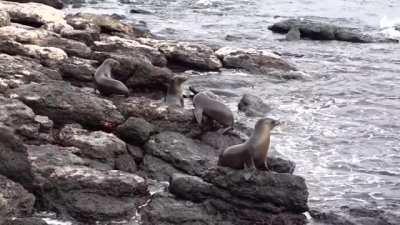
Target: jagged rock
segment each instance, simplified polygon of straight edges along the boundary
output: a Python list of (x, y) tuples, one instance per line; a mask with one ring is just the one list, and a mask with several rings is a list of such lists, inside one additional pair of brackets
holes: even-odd
[(140, 147), (134, 146), (127, 144), (127, 150), (129, 154), (133, 157), (136, 163), (137, 164), (141, 164), (141, 163), (143, 160), (144, 155), (143, 151)]
[(16, 99), (11, 99), (0, 97), (0, 122), (14, 129), (18, 135), (28, 138), (34, 138), (38, 137), (39, 130), (40, 124), (35, 121), (35, 113), (30, 108), (20, 101)]
[(1, 225), (49, 225), (44, 220), (37, 218), (10, 218), (12, 219), (8, 219)]
[(120, 155), (127, 153), (127, 148), (125, 143), (114, 135), (100, 131), (90, 132), (73, 125), (67, 125), (60, 131), (59, 136), (59, 141), (65, 146), (71, 146), (79, 148), (80, 150), (78, 154), (82, 157), (91, 159), (99, 161), (105, 163), (109, 165), (113, 168), (115, 167), (115, 159)]
[(127, 154), (122, 154), (124, 155), (119, 155), (115, 160), (115, 168), (118, 170), (130, 173), (135, 173), (137, 170), (137, 166), (135, 160), (131, 155)]
[(64, 4), (62, 0), (5, 0), (8, 1), (23, 3), (34, 2), (43, 4), (51, 6), (57, 9), (62, 9), (64, 6)]
[(95, 221), (120, 220), (132, 217), (138, 205), (143, 203), (144, 198), (148, 195), (146, 181), (142, 178), (134, 174), (130, 174), (114, 170), (98, 170), (87, 167), (88, 163), (84, 160), (76, 155), (80, 150), (74, 147), (63, 147), (52, 145), (46, 145), (38, 146), (28, 145), (29, 156), (38, 185), (37, 192), (40, 203), (44, 209), (55, 209), (60, 212), (62, 217), (67, 217), (71, 216), (78, 220), (85, 221)]
[(142, 170), (144, 172), (143, 176), (160, 181), (169, 181), (169, 180), (174, 173), (178, 173), (183, 172), (173, 166), (172, 164), (150, 154), (146, 154), (143, 159), (143, 162), (141, 166), (141, 172)]
[(12, 56), (5, 54), (0, 54), (0, 92), (4, 92), (9, 89), (18, 87), (21, 85), (26, 84), (31, 82), (35, 82), (40, 83), (44, 81), (55, 80), (62, 80), (61, 75), (57, 71), (44, 67), (40, 64), (35, 62), (31, 59), (23, 57), (17, 56)]
[(222, 63), (214, 53), (214, 51), (209, 47), (205, 45), (201, 44), (185, 42), (159, 41), (154, 40), (150, 39), (142, 39), (144, 38), (138, 40), (144, 44), (146, 44), (158, 48), (167, 57), (169, 66), (173, 68), (186, 69), (196, 69), (209, 71), (218, 70), (222, 67)]
[(162, 67), (166, 66), (167, 62), (165, 57), (158, 49), (142, 44), (137, 41), (123, 38), (115, 36), (105, 36), (99, 41), (94, 42), (93, 50), (96, 51), (117, 52), (132, 56), (133, 57), (136, 55), (142, 55), (149, 59), (153, 65)]
[(266, 225), (274, 225), (278, 224), (283, 225), (303, 225), (307, 223), (305, 216), (301, 214), (285, 213), (276, 214), (263, 212), (256, 209), (246, 209), (243, 207), (233, 207), (226, 203), (225, 201), (216, 199), (212, 202), (196, 203), (180, 198), (176, 198), (172, 195), (168, 193), (163, 192), (152, 195), (152, 200), (146, 205), (140, 209), (141, 218), (144, 225), (151, 225), (155, 224), (164, 225), (174, 225), (183, 224), (187, 225), (191, 224), (206, 225), (232, 225), (236, 224), (247, 225), (261, 224)]
[(9, 14), (5, 11), (0, 11), (0, 27), (6, 26), (10, 25), (11, 22)]
[(62, 216), (71, 216), (80, 221), (102, 221), (121, 220), (131, 218), (135, 213), (135, 209), (140, 205), (144, 203), (144, 200), (148, 194), (147, 189), (147, 185), (144, 179), (136, 175), (114, 170), (102, 171), (80, 166), (68, 166), (64, 167), (55, 167), (51, 173), (47, 174), (46, 171), (41, 171), (41, 175), (46, 179), (46, 188), (41, 196), (45, 201), (48, 208), (55, 208), (59, 211), (65, 214)]
[(125, 117), (139, 117), (143, 118), (147, 121), (151, 121), (151, 125), (152, 124), (160, 131), (173, 131), (182, 133), (189, 136), (197, 136), (202, 132), (195, 120), (192, 110), (188, 110), (184, 109), (180, 110), (168, 110), (166, 106), (161, 104), (159, 101), (155, 101), (151, 99), (142, 97), (129, 97), (129, 98), (120, 100), (115, 103), (121, 112)]
[(85, 44), (81, 42), (69, 39), (52, 36), (51, 37), (47, 37), (43, 38), (38, 41), (37, 42), (38, 45), (44, 47), (54, 47), (60, 49), (61, 49), (66, 52), (69, 56), (75, 56), (83, 58), (89, 58), (91, 54), (91, 49)]
[(231, 68), (235, 68), (244, 69), (252, 73), (267, 73), (271, 71), (276, 70), (288, 71), (297, 70), (295, 66), (288, 62), (280, 56), (276, 54), (271, 51), (264, 50), (248, 49), (244, 49), (228, 47), (222, 47), (214, 53), (222, 60), (224, 67)]
[(287, 33), (291, 28), (296, 27), (300, 30), (301, 35), (302, 39), (303, 37), (315, 40), (334, 40), (351, 42), (362, 43), (387, 42), (398, 42), (398, 40), (387, 38), (381, 37), (377, 37), (366, 34), (364, 34), (361, 30), (352, 28), (342, 27), (326, 23), (304, 19), (289, 19), (274, 24), (268, 28), (274, 32), (281, 33)]
[(68, 58), (67, 54), (61, 49), (53, 47), (42, 47), (37, 45), (25, 44), (21, 44), (17, 42), (10, 40), (2, 40), (0, 43), (0, 52), (5, 53), (11, 55), (17, 55), (31, 57), (36, 59), (42, 62), (46, 62), (50, 63), (52, 62), (59, 63), (64, 60)]
[(137, 145), (141, 145), (145, 143), (155, 131), (155, 127), (144, 119), (135, 117), (131, 117), (123, 123), (119, 126), (118, 126), (116, 131), (118, 136), (125, 141), (132, 144)]
[(108, 58), (112, 58), (116, 60), (120, 63), (120, 67), (113, 69), (113, 76), (120, 80), (125, 81), (126, 85), (136, 91), (150, 90), (159, 91), (163, 91), (164, 94), (166, 90), (166, 85), (169, 81), (174, 75), (169, 69), (155, 66), (144, 56), (139, 54), (134, 56), (119, 53), (99, 52), (93, 52), (93, 58), (101, 62)]
[(38, 123), (40, 126), (39, 131), (44, 132), (48, 132), (53, 128), (53, 124), (55, 124), (46, 116), (35, 115), (34, 121)]
[(64, 79), (69, 79), (86, 82), (92, 82), (96, 69), (94, 66), (97, 62), (97, 61), (79, 58), (77, 57), (69, 57), (67, 60), (63, 61), (63, 62), (60, 66), (60, 71)]
[(58, 32), (64, 29), (71, 29), (64, 19), (64, 15), (63, 11), (54, 8), (49, 6), (38, 3), (28, 2), (30, 3), (22, 3), (8, 2), (2, 1), (0, 4), (0, 9), (9, 13), (11, 18), (11, 21), (14, 22), (36, 27), (43, 27), (49, 30)]
[(17, 95), (19, 99), (32, 108), (36, 114), (48, 116), (55, 124), (59, 126), (64, 124), (75, 123), (79, 123), (84, 126), (96, 128), (112, 129), (122, 123), (124, 119), (112, 102), (98, 97), (92, 93), (88, 93), (67, 83), (58, 81), (56, 82), (52, 82), (40, 84), (33, 84), (25, 85), (13, 90), (12, 92)]
[(32, 215), (34, 203), (35, 203), (35, 197), (26, 190), (19, 184), (12, 181), (1, 175), (0, 176), (0, 224), (4, 224), (3, 223), (7, 217), (19, 217), (28, 216)]
[(202, 225), (216, 225), (219, 223), (217, 221), (213, 221), (214, 218), (210, 216), (210, 212), (205, 208), (189, 201), (179, 200), (175, 199), (171, 194), (163, 193), (158, 193), (153, 195), (151, 201), (147, 205), (140, 209), (140, 213), (142, 217), (143, 225), (166, 225), (181, 224), (187, 225), (191, 224)]
[(94, 28), (100, 29), (102, 33), (112, 34), (117, 33), (121, 33), (126, 34), (132, 37), (136, 37), (140, 35), (136, 33), (136, 32), (131, 25), (122, 22), (108, 15), (99, 15), (88, 13), (78, 13), (74, 15), (67, 15), (67, 22), (76, 29), (81, 29), (81, 30), (89, 28)]
[(99, 41), (100, 39), (100, 31), (99, 31), (95, 29), (79, 30), (65, 29), (61, 31), (61, 35), (62, 37), (74, 40), (83, 42), (87, 45), (89, 46), (93, 45), (95, 41)]
[(254, 95), (249, 94), (245, 94), (241, 99), (238, 105), (238, 109), (241, 111), (245, 112), (246, 116), (253, 117), (260, 117), (265, 116), (265, 114), (271, 111), (271, 108), (265, 103), (264, 103), (262, 99)]
[[(170, 164), (172, 167), (189, 174), (194, 175), (202, 175), (207, 169), (216, 164), (218, 152), (209, 146), (202, 144), (186, 137), (181, 134), (173, 132), (163, 132), (154, 136), (145, 144), (144, 148), (147, 154), (149, 154)], [(147, 164), (146, 156), (143, 165), (146, 169), (154, 166), (151, 164)], [(173, 174), (167, 174), (170, 176)]]
[(13, 25), (2, 27), (0, 27), (0, 38), (3, 40), (12, 40), (25, 44), (34, 44), (38, 41), (49, 36), (55, 34), (51, 32), (42, 28), (36, 28), (22, 25), (12, 24)]

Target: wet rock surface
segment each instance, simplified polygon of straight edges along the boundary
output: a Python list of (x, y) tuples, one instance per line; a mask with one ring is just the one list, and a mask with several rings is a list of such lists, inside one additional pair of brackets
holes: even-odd
[(372, 35), (364, 34), (361, 30), (345, 27), (341, 27), (334, 25), (322, 22), (315, 21), (306, 19), (289, 19), (276, 23), (268, 28), (274, 32), (281, 33), (286, 33), (294, 27), (298, 28), (301, 34), (301, 38), (308, 38), (314, 40), (334, 40), (350, 42), (361, 43), (366, 43), (383, 42), (394, 43), (398, 42), (397, 40), (388, 38), (371, 36)]

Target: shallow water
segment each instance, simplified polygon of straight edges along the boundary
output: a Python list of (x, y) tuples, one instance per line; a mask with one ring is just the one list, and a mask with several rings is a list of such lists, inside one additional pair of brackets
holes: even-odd
[[(286, 42), (279, 41), (283, 36), (270, 33), (267, 27), (276, 21), (291, 17), (309, 17), (320, 20), (363, 29), (370, 32), (381, 32), (392, 37), (400, 37), (399, 32), (395, 32), (392, 27), (400, 15), (400, 0), (324, 0), (273, 1), (269, 0), (200, 0), (196, 1), (182, 0), (130, 0), (131, 4), (122, 4), (116, 1), (102, 1), (97, 4), (84, 4), (83, 8), (66, 10), (70, 12), (84, 11), (109, 14), (116, 13), (126, 15), (128, 20), (145, 20), (153, 33), (170, 39), (199, 41), (224, 46), (235, 46), (271, 49), (284, 53), (300, 55), (303, 57), (287, 57), (302, 70), (310, 74), (313, 78), (308, 81), (293, 81), (283, 82), (265, 77), (228, 71), (215, 75), (234, 80), (248, 81), (248, 85), (234, 89), (239, 96), (243, 93), (251, 93), (259, 95), (274, 109), (268, 116), (285, 121), (285, 125), (275, 131), (272, 138), (272, 149), (285, 155), (297, 163), (296, 174), (306, 177), (310, 193), (309, 202), (312, 207), (336, 210), (345, 205), (369, 207), (381, 209), (400, 214), (400, 44), (357, 44), (332, 41), (328, 42), (310, 41)], [(152, 15), (128, 14), (132, 6), (150, 11)], [(239, 97), (225, 98), (235, 111)], [(239, 115), (240, 119), (251, 127), (255, 120)], [(226, 41), (227, 34), (233, 37), (233, 41)]]

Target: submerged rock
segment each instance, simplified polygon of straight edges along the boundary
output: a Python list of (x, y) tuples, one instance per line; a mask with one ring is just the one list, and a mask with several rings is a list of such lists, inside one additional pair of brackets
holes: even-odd
[(3, 223), (7, 217), (11, 218), (12, 217), (21, 217), (28, 216), (32, 215), (34, 203), (35, 203), (35, 197), (21, 186), (21, 185), (12, 181), (1, 175), (0, 176), (0, 224), (4, 224)]
[(288, 41), (296, 41), (301, 39), (301, 35), (300, 30), (296, 27), (292, 27), (288, 32), (286, 35), (285, 40)]
[(265, 103), (264, 103), (262, 99), (254, 95), (249, 94), (245, 94), (241, 99), (238, 105), (238, 109), (241, 111), (245, 112), (246, 116), (253, 117), (259, 117), (266, 116), (264, 115), (270, 111), (271, 111), (271, 107), (270, 107)]
[(49, 83), (25, 85), (13, 90), (12, 92), (17, 95), (19, 99), (32, 108), (36, 114), (48, 116), (58, 126), (71, 123), (79, 123), (84, 126), (91, 127), (102, 128), (107, 130), (112, 129), (123, 122), (124, 118), (117, 110), (113, 103), (108, 100), (99, 97), (92, 93), (85, 92), (81, 89), (73, 86), (65, 82), (51, 82)]
[(301, 34), (301, 37), (303, 37), (315, 40), (334, 40), (361, 43), (388, 42), (399, 42), (393, 39), (381, 37), (377, 37), (366, 34), (364, 34), (361, 30), (353, 28), (341, 27), (334, 25), (326, 23), (305, 19), (289, 19), (276, 23), (268, 28), (274, 32), (281, 33), (286, 33), (294, 27), (298, 28)]
[(288, 71), (297, 70), (295, 66), (288, 62), (280, 56), (270, 51), (262, 50), (249, 49), (245, 49), (226, 47), (217, 50), (215, 54), (221, 59), (225, 67), (229, 68), (233, 68), (244, 69), (252, 73), (267, 73), (273, 70), (277, 70)]

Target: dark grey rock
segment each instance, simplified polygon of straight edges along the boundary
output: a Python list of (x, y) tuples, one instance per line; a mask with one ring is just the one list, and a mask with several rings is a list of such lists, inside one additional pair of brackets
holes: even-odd
[(45, 81), (54, 80), (61, 80), (62, 78), (60, 74), (55, 70), (47, 68), (43, 66), (39, 63), (29, 58), (24, 57), (20, 56), (13, 56), (6, 54), (0, 54), (0, 77), (3, 81), (3, 84), (0, 84), (0, 92), (4, 92), (9, 89), (18, 87), (22, 84), (26, 84), (32, 82), (40, 83)]
[(21, 184), (30, 191), (33, 184), (33, 175), (30, 164), (28, 160), (28, 155), (24, 146), (22, 142), (14, 133), (11, 129), (7, 127), (0, 123), (0, 161), (3, 163), (0, 163), (0, 174), (5, 176), (12, 180)]
[(76, 57), (70, 57), (62, 63), (59, 67), (62, 75), (64, 79), (70, 80), (74, 80), (88, 82), (92, 82), (96, 69), (93, 65), (97, 63), (97, 61), (84, 59)]
[(372, 36), (367, 34), (364, 34), (361, 30), (353, 28), (341, 27), (335, 25), (306, 19), (289, 19), (276, 23), (268, 28), (274, 32), (281, 33), (286, 33), (295, 26), (300, 30), (301, 37), (317, 40), (334, 40), (361, 43), (388, 42), (391, 43), (396, 43), (399, 41), (393, 39), (376, 36)]
[(117, 127), (116, 132), (119, 137), (123, 140), (131, 144), (136, 145), (141, 145), (145, 143), (155, 131), (155, 127), (144, 119), (135, 117), (130, 117), (124, 123)]
[(43, 219), (35, 218), (31, 217), (31, 218), (11, 218), (6, 220), (3, 225), (47, 225), (46, 221), (42, 220)]
[(63, 50), (70, 56), (74, 56), (84, 58), (89, 58), (91, 54), (91, 50), (86, 44), (79, 41), (74, 40), (70, 39), (53, 36), (48, 36), (50, 37), (43, 38), (37, 41), (37, 45), (44, 47), (55, 47)]
[(164, 105), (158, 101), (143, 97), (128, 97), (130, 98), (121, 99), (117, 101), (114, 101), (121, 113), (126, 117), (139, 117), (143, 118), (147, 121), (151, 121), (151, 123), (156, 127), (158, 131), (173, 131), (178, 132), (184, 134), (188, 136), (197, 136), (202, 133), (201, 129), (195, 120), (192, 110), (184, 109), (170, 110)]
[(129, 12), (133, 14), (153, 14), (149, 11), (137, 8), (131, 8)]
[(20, 184), (16, 183), (1, 175), (0, 176), (0, 224), (4, 224), (3, 223), (6, 217), (21, 217), (28, 216), (32, 215), (34, 203), (35, 203), (35, 197), (22, 187)]
[(71, 146), (79, 148), (80, 150), (78, 154), (82, 157), (91, 159), (96, 160), (109, 165), (113, 168), (115, 167), (115, 159), (120, 155), (127, 153), (126, 145), (123, 141), (118, 138), (113, 134), (108, 133), (101, 131), (97, 131), (91, 132), (80, 128), (75, 125), (67, 125), (59, 132), (58, 139), (64, 146)]
[(133, 157), (136, 163), (137, 164), (141, 164), (141, 163), (143, 160), (144, 155), (143, 151), (140, 147), (136, 146), (134, 146), (127, 144), (127, 150), (129, 154)]
[[(186, 137), (181, 134), (173, 132), (163, 132), (154, 136), (145, 144), (144, 148), (147, 154), (149, 154), (170, 164), (175, 168), (188, 174), (195, 175), (200, 175), (213, 165), (216, 165), (218, 151), (209, 146), (195, 141)], [(151, 167), (151, 165), (144, 163), (145, 166)], [(173, 174), (169, 174), (170, 177)]]
[(33, 2), (39, 3), (51, 6), (57, 9), (62, 9), (64, 6), (64, 4), (62, 0), (11, 0), (14, 2), (24, 3)]
[(118, 170), (130, 173), (135, 173), (137, 170), (137, 166), (135, 160), (131, 155), (127, 154), (121, 154), (123, 155), (119, 155), (115, 160), (115, 168)]
[(72, 217), (77, 220), (86, 222), (93, 221), (105, 221), (118, 220), (130, 218), (134, 215), (136, 207), (143, 204), (148, 194), (146, 181), (142, 178), (136, 175), (116, 170), (97, 170), (86, 166), (87, 162), (74, 154), (80, 149), (72, 147), (67, 148), (53, 145), (46, 145), (44, 146), (28, 146), (30, 158), (38, 185), (36, 192), (43, 208), (48, 210), (55, 209), (60, 212), (62, 217)]
[(246, 116), (253, 117), (261, 117), (265, 116), (265, 114), (271, 111), (271, 107), (270, 107), (260, 98), (254, 95), (249, 94), (245, 94), (241, 99), (238, 105), (238, 109), (241, 111), (245, 112)]
[(85, 126), (98, 128), (102, 128), (108, 130), (112, 129), (123, 122), (123, 118), (114, 105), (109, 101), (101, 98), (92, 93), (88, 93), (65, 82), (50, 82), (45, 84), (33, 84), (25, 85), (13, 90), (13, 93), (17, 94), (19, 99), (32, 108), (36, 114), (48, 116), (56, 125), (60, 125), (72, 123), (79, 123)]
[(89, 46), (93, 45), (95, 41), (99, 41), (100, 39), (100, 31), (96, 29), (77, 30), (73, 29), (64, 29), (66, 30), (62, 30), (61, 35), (64, 38), (72, 39), (73, 40), (83, 42), (87, 45)]
[(223, 47), (216, 51), (216, 55), (222, 60), (224, 67), (229, 68), (233, 68), (244, 69), (251, 73), (262, 74), (267, 74), (272, 71), (276, 70), (283, 71), (294, 71), (298, 69), (291, 63), (286, 60), (282, 57), (278, 55), (271, 51), (264, 50), (248, 49), (244, 49), (227, 47)]

